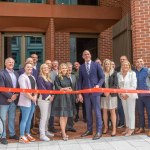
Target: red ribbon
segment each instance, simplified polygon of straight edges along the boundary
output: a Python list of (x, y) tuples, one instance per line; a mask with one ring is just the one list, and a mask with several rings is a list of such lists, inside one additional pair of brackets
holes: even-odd
[(0, 87), (0, 91), (3, 92), (14, 92), (21, 93), (19, 92), (26, 93), (33, 93), (48, 94), (72, 94), (87, 93), (145, 93), (150, 94), (150, 90), (135, 90), (123, 89), (119, 89), (103, 88), (94, 88), (81, 90), (73, 91), (68, 91), (52, 90), (40, 90), (36, 89), (38, 90), (28, 89), (12, 88), (10, 88)]

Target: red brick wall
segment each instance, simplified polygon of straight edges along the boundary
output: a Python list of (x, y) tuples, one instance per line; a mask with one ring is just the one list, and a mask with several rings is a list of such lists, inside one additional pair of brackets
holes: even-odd
[[(135, 62), (137, 58), (143, 58), (144, 62), (145, 60), (145, 65), (148, 67), (150, 67), (150, 12), (150, 0), (142, 0), (144, 1), (136, 0), (132, 0), (131, 4), (131, 8), (132, 26), (132, 34), (133, 52), (133, 61)], [(145, 116), (146, 128), (148, 125), (148, 117), (145, 109)], [(136, 119), (136, 126), (139, 127), (139, 121), (137, 116)]]
[(122, 16), (124, 16), (128, 13), (129, 14), (131, 14), (131, 0), (122, 0), (121, 3), (122, 12)]
[(120, 4), (121, 0), (100, 0), (100, 4), (101, 6), (114, 7), (120, 7)]
[(60, 63), (62, 62), (66, 62), (70, 61), (70, 33), (60, 32), (56, 32), (55, 35), (55, 59), (59, 61)]
[(143, 58), (145, 62), (145, 63), (149, 68), (150, 66), (150, 0), (142, 0), (144, 1), (136, 0), (132, 0), (131, 5), (132, 10), (131, 8), (132, 20), (132, 32), (133, 50), (133, 58), (134, 62), (137, 58)]
[[(111, 61), (113, 56), (112, 53), (112, 27), (109, 28), (103, 32), (100, 33), (98, 45), (99, 49), (98, 55), (99, 53), (99, 57), (102, 61), (107, 58), (107, 59), (111, 59)], [(121, 4), (120, 0), (100, 0), (100, 6), (113, 7), (120, 7), (121, 5)]]
[[(99, 56), (102, 61), (107, 58), (110, 59), (114, 58), (113, 57), (112, 48), (112, 27), (110, 27), (110, 28), (101, 33), (100, 34), (99, 43), (98, 48), (99, 46)], [(101, 6), (114, 7), (121, 7), (122, 9), (122, 16), (126, 15), (128, 13), (130, 14), (131, 13), (130, 0), (101, 0), (100, 3)]]

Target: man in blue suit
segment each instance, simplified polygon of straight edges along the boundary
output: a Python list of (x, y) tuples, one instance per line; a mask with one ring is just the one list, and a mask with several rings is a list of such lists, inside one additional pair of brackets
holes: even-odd
[[(89, 51), (85, 49), (82, 56), (85, 62), (85, 63), (80, 66), (79, 73), (79, 79), (78, 86), (79, 90), (84, 89), (93, 88), (97, 88), (101, 87), (104, 82), (104, 75), (101, 67), (100, 64), (91, 61), (91, 55)], [(87, 131), (83, 134), (80, 136), (82, 137), (86, 136), (94, 134), (93, 133), (93, 124), (92, 109), (94, 110), (96, 118), (96, 133), (93, 137), (93, 140), (99, 139), (102, 135), (102, 120), (100, 106), (100, 94), (102, 93), (88, 93), (84, 94), (79, 94), (79, 99), (82, 103), (83, 99), (83, 95), (84, 96), (85, 106), (86, 111), (87, 127)]]

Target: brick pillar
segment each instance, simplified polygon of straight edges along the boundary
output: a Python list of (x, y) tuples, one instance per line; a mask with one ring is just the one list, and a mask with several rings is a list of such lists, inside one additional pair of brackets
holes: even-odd
[[(149, 21), (150, 16), (149, 11), (150, 13), (150, 0), (143, 0), (145, 1), (137, 0), (132, 0), (131, 3), (131, 8), (132, 26), (132, 34), (133, 52), (133, 59), (134, 63), (137, 59), (138, 58), (143, 58), (144, 61), (146, 66), (149, 67), (150, 67), (150, 19)], [(147, 117), (147, 114), (145, 110), (145, 115), (146, 127), (148, 123)]]
[(150, 0), (146, 0), (142, 1), (138, 0), (132, 0), (131, 2), (131, 6), (132, 24), (132, 28), (133, 52), (133, 59), (135, 62), (137, 58), (143, 58), (145, 62), (145, 63), (149, 68), (150, 66), (150, 19), (149, 21), (150, 15)]
[(45, 61), (47, 59), (54, 60), (55, 58), (55, 53), (54, 55), (55, 51), (55, 44), (54, 46), (55, 40), (55, 33), (54, 20), (55, 19), (51, 18), (49, 24), (46, 34), (45, 41)]
[(98, 52), (99, 56), (99, 57), (102, 61), (107, 58), (107, 59), (111, 59), (112, 61), (112, 28), (110, 28), (106, 30), (101, 33), (100, 33), (98, 45), (99, 47), (99, 54)]
[(64, 32), (56, 32), (55, 39), (55, 50), (56, 48), (55, 55), (55, 59), (57, 59), (60, 63), (62, 62), (66, 62), (70, 61), (70, 33)]

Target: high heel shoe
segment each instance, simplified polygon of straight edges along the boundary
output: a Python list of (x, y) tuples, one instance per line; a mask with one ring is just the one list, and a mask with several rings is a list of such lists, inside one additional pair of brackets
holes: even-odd
[(107, 128), (103, 130), (103, 134), (107, 134), (108, 130), (108, 128)]
[(128, 133), (125, 134), (125, 136), (129, 136), (133, 135), (135, 131), (133, 130), (129, 130)]
[[(60, 133), (63, 138), (63, 135), (61, 131)], [(69, 135), (64, 136), (68, 138), (69, 138)]]
[(114, 132), (112, 132), (111, 135), (112, 137), (116, 136), (116, 131)]
[(126, 129), (123, 133), (122, 131), (122, 135), (126, 135), (128, 133), (129, 129), (130, 128), (126, 128)]
[(68, 139), (68, 138), (69, 137), (65, 136), (61, 138), (65, 141), (69, 140)]

